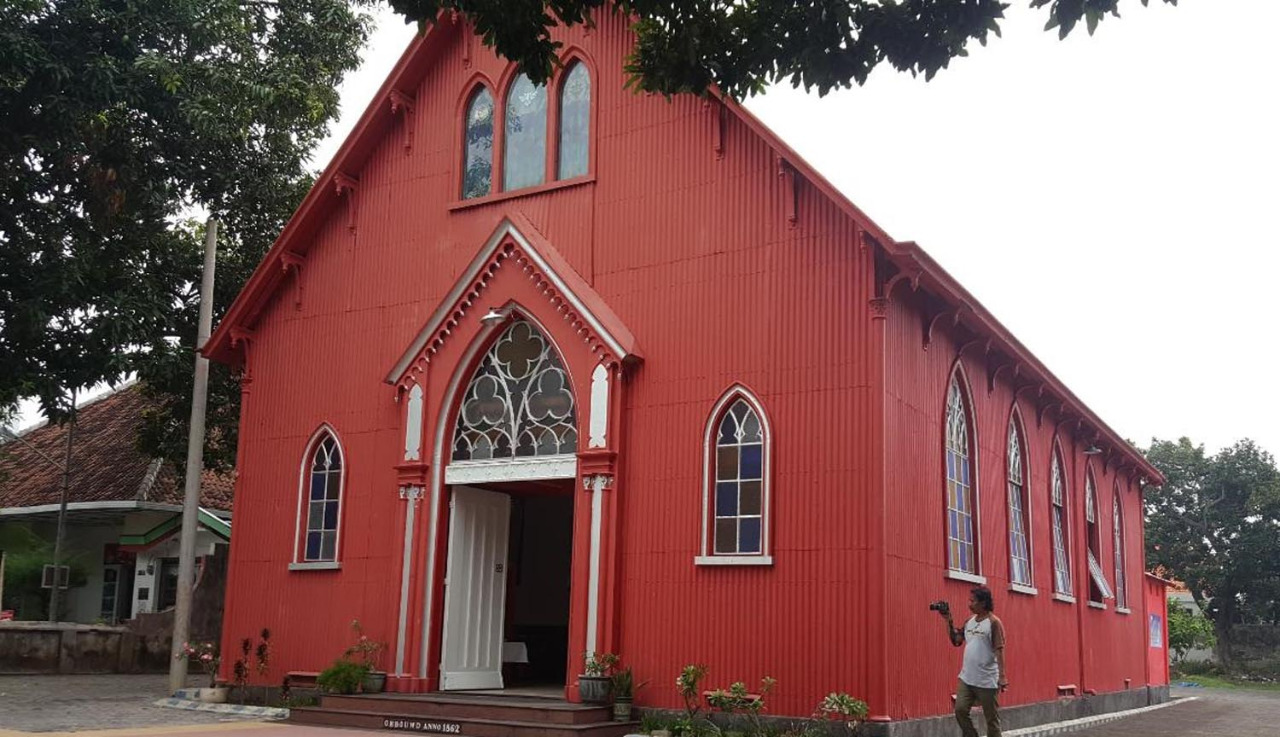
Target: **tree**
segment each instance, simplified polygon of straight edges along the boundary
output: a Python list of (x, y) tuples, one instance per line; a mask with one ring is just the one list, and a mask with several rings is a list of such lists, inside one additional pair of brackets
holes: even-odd
[[(686, 92), (701, 94), (713, 86), (737, 99), (763, 92), (768, 84), (784, 81), (824, 95), (833, 89), (864, 83), (873, 69), (882, 63), (931, 78), (954, 58), (965, 55), (970, 40), (985, 44), (989, 34), (999, 35), (1006, 3), (999, 0), (794, 0), (713, 1), (650, 0), (389, 0), (392, 7), (410, 21), (429, 26), (445, 10), (467, 16), (486, 44), (508, 59), (516, 60), (535, 82), (546, 81), (553, 67), (558, 44), (550, 36), (553, 27), (589, 24), (595, 12), (616, 12), (631, 15), (637, 40), (627, 66), (633, 85), (641, 90), (671, 94)], [(1023, 0), (1034, 8), (1047, 8), (1047, 26), (1064, 39), (1082, 20), (1091, 34), (1106, 15), (1118, 16), (1120, 0)], [(1175, 6), (1178, 0), (1162, 0)]]
[(1213, 624), (1201, 614), (1183, 605), (1177, 599), (1169, 598), (1167, 604), (1168, 634), (1168, 647), (1173, 652), (1175, 662), (1182, 661), (1189, 650), (1213, 647), (1215, 641)]
[(1280, 578), (1280, 474), (1272, 456), (1247, 439), (1208, 457), (1202, 447), (1182, 438), (1176, 442), (1155, 440), (1146, 452), (1148, 459), (1167, 477), (1166, 485), (1145, 493), (1147, 557), (1150, 564), (1164, 566), (1172, 576), (1185, 582), (1200, 609), (1213, 621), (1218, 662), (1228, 669), (1233, 665), (1232, 630), (1239, 623), (1270, 616), (1276, 605), (1274, 598)]
[[(189, 395), (201, 246), (199, 229), (181, 220), (200, 208), (224, 221), (218, 309), (224, 308), (296, 206), (311, 181), (305, 163), (338, 111), (337, 84), (357, 64), (369, 23), (356, 0), (8, 0), (0, 5), (0, 240), (0, 414), (9, 413), (21, 398), (38, 397), (42, 412), (54, 422), (67, 418), (73, 391), (140, 370), (163, 400), (150, 439), (185, 439), (165, 413)], [(214, 413), (237, 405), (238, 392), (227, 392), (228, 376), (215, 379)], [(234, 421), (211, 433), (211, 443), (234, 443)]]

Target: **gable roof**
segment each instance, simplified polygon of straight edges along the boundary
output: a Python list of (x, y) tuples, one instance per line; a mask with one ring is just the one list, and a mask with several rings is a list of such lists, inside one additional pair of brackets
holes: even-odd
[[(289, 266), (310, 248), (313, 234), (324, 221), (390, 127), (403, 101), (417, 88), (452, 33), (469, 31), (463, 19), (445, 12), (426, 32), (411, 42), (355, 126), (200, 351), (213, 360), (229, 364), (238, 361), (237, 345), (283, 281)], [(1162, 484), (1165, 478), (1144, 456), (1089, 409), (997, 320), (976, 299), (915, 243), (896, 241), (742, 105), (712, 89), (711, 96), (769, 146), (790, 169), (857, 224), (862, 242), (849, 245), (874, 248), (896, 275), (884, 297), (891, 297), (892, 285), (907, 279), (914, 288), (927, 290), (954, 310), (954, 325), (962, 325), (981, 336), (1013, 362), (1019, 374), (1039, 383), (1041, 395), (1080, 422), (1094, 428), (1098, 440), (1149, 480)]]
[[(138, 450), (134, 442), (145, 410), (152, 405), (137, 384), (130, 384), (79, 407), (72, 444), (72, 474), (68, 491), (68, 504), (134, 501), (174, 505), (183, 504), (184, 482), (172, 464), (161, 463)], [(21, 433), (22, 442), (12, 440), (0, 446), (0, 509), (58, 505), (61, 496), (62, 470), (47, 459), (62, 463), (65, 455), (67, 426), (45, 424)], [(201, 505), (209, 509), (228, 510), (232, 508), (234, 474), (219, 474), (205, 470), (201, 486)]]

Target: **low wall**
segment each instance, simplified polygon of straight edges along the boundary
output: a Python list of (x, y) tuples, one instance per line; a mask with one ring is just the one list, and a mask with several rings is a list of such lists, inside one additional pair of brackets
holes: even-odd
[(0, 622), (0, 674), (90, 674), (139, 672), (145, 649), (142, 639), (124, 627), (32, 622)]

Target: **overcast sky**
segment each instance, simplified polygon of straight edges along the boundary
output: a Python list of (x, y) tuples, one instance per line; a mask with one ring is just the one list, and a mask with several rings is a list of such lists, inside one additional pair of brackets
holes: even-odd
[[(1266, 214), (1280, 212), (1280, 46), (1273, 35), (1280, 24), (1280, 0), (1185, 0), (1176, 8), (1155, 1), (1145, 10), (1137, 0), (1121, 3), (1124, 18), (1105, 20), (1092, 38), (1080, 30), (1064, 43), (1042, 30), (1045, 15), (1016, 0), (1001, 37), (927, 82), (884, 68), (866, 86), (820, 98), (784, 86), (747, 106), (895, 238), (918, 241), (1080, 397), (1119, 433), (1141, 443), (1186, 435), (1213, 451), (1247, 436), (1280, 455), (1279, 306), (1280, 240)], [(414, 33), (398, 16), (382, 12), (362, 69), (342, 86), (343, 115), (314, 161), (321, 168), (337, 149)]]

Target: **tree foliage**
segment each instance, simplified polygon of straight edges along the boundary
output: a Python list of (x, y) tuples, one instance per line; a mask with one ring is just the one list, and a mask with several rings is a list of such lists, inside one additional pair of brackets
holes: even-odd
[(1280, 580), (1280, 474), (1272, 456), (1247, 439), (1210, 456), (1185, 437), (1175, 442), (1154, 440), (1146, 456), (1168, 478), (1165, 486), (1146, 492), (1146, 534), (1148, 563), (1165, 567), (1172, 576), (1186, 583), (1198, 606), (1214, 622), (1219, 663), (1231, 667), (1231, 631), (1237, 623), (1269, 617), (1276, 606), (1277, 584)]
[[(558, 44), (550, 36), (555, 27), (592, 23), (593, 13), (614, 12), (631, 16), (637, 39), (628, 64), (632, 84), (641, 90), (671, 94), (683, 92), (704, 93), (713, 86), (736, 99), (762, 92), (770, 84), (783, 81), (820, 93), (864, 83), (873, 69), (882, 63), (931, 78), (954, 58), (964, 56), (971, 40), (985, 44), (990, 34), (998, 35), (1008, 2), (990, 0), (710, 0), (388, 0), (394, 9), (411, 21), (429, 25), (445, 11), (465, 14), (485, 42), (503, 56), (518, 62), (536, 83), (547, 80), (554, 65)], [(1024, 0), (1033, 8), (1045, 8), (1047, 26), (1064, 38), (1083, 21), (1091, 34), (1106, 15), (1118, 16), (1121, 0)]]
[(1174, 661), (1182, 661), (1190, 650), (1212, 648), (1215, 643), (1214, 627), (1212, 623), (1200, 613), (1182, 605), (1177, 599), (1169, 598), (1167, 603), (1168, 645), (1174, 656)]
[[(182, 437), (171, 412), (190, 391), (201, 250), (200, 230), (182, 219), (201, 209), (223, 220), (217, 309), (223, 310), (300, 200), (310, 181), (305, 162), (338, 111), (337, 86), (345, 72), (357, 67), (369, 22), (354, 0), (9, 0), (0, 4), (0, 228), (0, 407), (10, 412), (18, 399), (37, 397), (43, 413), (55, 422), (68, 416), (70, 391), (139, 371), (163, 400), (150, 435), (154, 445)], [(226, 374), (215, 377), (211, 412), (238, 405)], [(234, 443), (234, 418), (210, 439)]]

